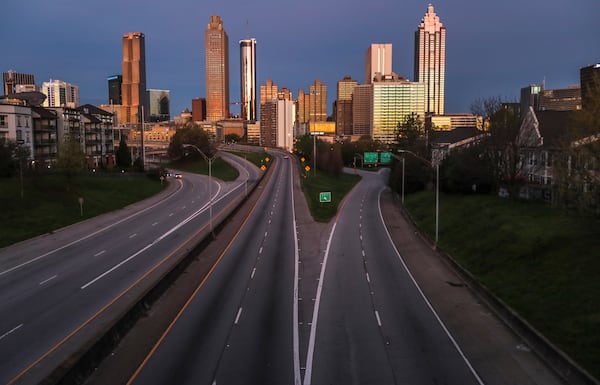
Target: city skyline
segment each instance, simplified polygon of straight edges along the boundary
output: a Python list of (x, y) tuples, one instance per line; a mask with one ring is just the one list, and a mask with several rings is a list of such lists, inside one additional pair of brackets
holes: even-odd
[[(0, 28), (2, 36), (14, 36), (4, 42), (7, 54), (0, 58), (0, 69), (33, 74), (37, 80), (55, 78), (80, 86), (81, 103), (107, 104), (106, 77), (120, 73), (121, 49), (118, 38), (128, 31), (141, 31), (146, 37), (147, 88), (171, 89), (172, 116), (177, 115), (185, 108), (191, 108), (192, 98), (205, 97), (204, 30), (210, 15), (220, 15), (230, 38), (229, 49), (237, 53), (237, 41), (252, 37), (261, 42), (258, 57), (257, 84), (263, 84), (268, 77), (275, 83), (290, 89), (296, 99), (299, 87), (306, 89), (318, 78), (331, 88), (347, 75), (362, 82), (364, 75), (364, 53), (371, 43), (389, 43), (393, 45), (393, 71), (413, 81), (414, 34), (430, 2), (414, 1), (391, 6), (377, 0), (373, 6), (386, 10), (368, 15), (360, 2), (349, 2), (343, 11), (332, 1), (285, 4), (265, 1), (257, 4), (231, 3), (203, 7), (197, 4), (178, 4), (186, 7), (185, 13), (167, 4), (147, 7), (145, 17), (133, 17), (140, 4), (123, 4), (108, 0), (94, 7), (95, 18), (84, 16), (71, 0), (66, 0), (66, 4), (55, 6), (38, 1), (23, 4), (10, 2), (6, 12), (12, 16)], [(593, 30), (594, 24), (593, 14), (600, 10), (600, 3), (594, 0), (517, 3), (510, 1), (499, 4), (484, 4), (471, 0), (460, 0), (451, 4), (431, 2), (448, 30), (445, 98), (446, 112), (467, 112), (471, 103), (477, 98), (501, 95), (512, 100), (518, 100), (519, 89), (529, 84), (546, 82), (546, 88), (560, 88), (579, 83), (579, 68), (600, 61)], [(14, 34), (19, 18), (26, 18), (32, 26), (31, 34)], [(239, 57), (230, 57), (230, 77), (239, 73)], [(240, 93), (238, 81), (233, 81), (229, 91), (236, 102)], [(36, 28), (49, 18), (55, 23), (51, 32)], [(332, 113), (334, 93), (329, 93), (327, 104), (328, 114)], [(289, 31), (285, 33), (273, 33), (274, 29)]]

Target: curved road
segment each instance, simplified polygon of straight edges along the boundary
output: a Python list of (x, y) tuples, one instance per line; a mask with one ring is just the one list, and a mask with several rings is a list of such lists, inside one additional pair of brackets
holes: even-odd
[(129, 383), (140, 384), (287, 384), (300, 383), (298, 346), (296, 282), (298, 257), (292, 187), (292, 162), (278, 155), (272, 171), (272, 180), (235, 238), (220, 258), (214, 269), (198, 287), (182, 311), (131, 378)]
[[(64, 344), (85, 324), (96, 318), (106, 305), (121, 297), (141, 278), (179, 252), (182, 243), (197, 236), (199, 229), (206, 229), (209, 223), (209, 202), (207, 177), (185, 173), (183, 179), (174, 179), (177, 188), (171, 195), (140, 211), (124, 210), (57, 231), (55, 234), (41, 237), (0, 250), (0, 344), (0, 383), (12, 383), (28, 377), (30, 371)], [(236, 182), (226, 183), (212, 179), (213, 198), (211, 202), (214, 216), (224, 209), (232, 199), (245, 193), (244, 186), (248, 179), (255, 180), (259, 172), (255, 167), (228, 154), (222, 154), (240, 169), (240, 177)]]

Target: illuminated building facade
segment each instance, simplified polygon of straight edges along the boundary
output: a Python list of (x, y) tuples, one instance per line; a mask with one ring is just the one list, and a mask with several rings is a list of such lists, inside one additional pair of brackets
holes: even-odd
[(248, 121), (255, 121), (257, 117), (256, 112), (256, 45), (256, 39), (246, 39), (240, 41), (240, 71), (241, 93), (241, 119)]
[(61, 80), (52, 79), (48, 82), (42, 82), (41, 92), (46, 96), (46, 98), (42, 105), (45, 107), (65, 107), (74, 108), (78, 107), (80, 102), (79, 91), (79, 87)]
[(365, 84), (371, 84), (377, 73), (384, 75), (388, 75), (392, 73), (392, 44), (386, 43), (384, 44), (371, 44), (367, 50), (365, 62)]
[(357, 80), (353, 80), (348, 76), (337, 82), (336, 115), (336, 131), (337, 135), (342, 135), (349, 136), (353, 134), (352, 123), (352, 96), (354, 89), (358, 84)]
[(120, 123), (139, 123), (142, 121), (141, 108), (146, 105), (146, 76), (145, 53), (145, 37), (143, 33), (139, 32), (130, 32), (123, 35), (122, 43), (123, 47), (122, 78), (121, 94), (123, 107), (120, 119)]
[(425, 111), (429, 113), (444, 115), (445, 81), (446, 29), (440, 21), (439, 17), (435, 14), (433, 5), (429, 4), (427, 12), (423, 18), (415, 34), (414, 78), (415, 82), (424, 83), (426, 88), (426, 102)]
[(163, 90), (151, 89), (147, 91), (147, 101), (146, 114), (149, 116), (146, 120), (150, 122), (170, 121), (170, 90)]
[(214, 15), (210, 17), (210, 21), (205, 32), (206, 96), (206, 107), (207, 113), (206, 120), (211, 121), (217, 121), (225, 119), (229, 117), (229, 65), (228, 42), (228, 36), (224, 29), (222, 19), (218, 16)]

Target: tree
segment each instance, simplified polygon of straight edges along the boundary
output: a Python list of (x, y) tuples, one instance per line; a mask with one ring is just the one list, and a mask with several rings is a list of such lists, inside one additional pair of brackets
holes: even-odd
[(589, 87), (589, 94), (584, 109), (573, 112), (570, 124), (567, 128), (567, 135), (552, 163), (553, 168), (554, 186), (557, 197), (557, 201), (568, 207), (574, 208), (582, 212), (590, 212), (600, 216), (600, 76), (595, 81), (596, 86)]
[(116, 162), (118, 167), (122, 170), (128, 169), (131, 165), (132, 161), (131, 154), (127, 145), (124, 134), (122, 135), (120, 141), (116, 154)]
[(477, 99), (471, 106), (471, 113), (482, 116), (489, 126), (490, 136), (482, 144), (482, 150), (481, 162), (488, 162), (492, 175), (497, 186), (505, 186), (511, 197), (516, 198), (523, 181), (521, 173), (522, 167), (520, 156), (520, 148), (517, 140), (521, 123), (519, 109), (512, 103), (503, 103), (500, 97), (493, 97), (486, 99)]
[(423, 122), (418, 114), (413, 112), (405, 117), (405, 119), (397, 124), (397, 140), (400, 148), (414, 150), (419, 141), (423, 141), (425, 138), (425, 131)]
[(488, 193), (492, 191), (494, 184), (491, 171), (488, 162), (482, 161), (483, 156), (482, 149), (478, 146), (473, 146), (464, 149), (460, 149), (452, 152), (445, 158), (440, 167), (440, 180), (443, 191), (451, 193)]
[(15, 173), (17, 165), (16, 160), (15, 162), (14, 152), (17, 145), (15, 142), (10, 141), (0, 140), (0, 177), (11, 177)]
[(60, 146), (58, 150), (58, 154), (56, 166), (60, 170), (69, 178), (80, 172), (83, 168), (85, 157), (79, 141), (78, 137), (74, 135), (67, 135), (64, 142)]
[(169, 144), (168, 153), (169, 157), (176, 159), (180, 158), (187, 154), (193, 159), (198, 159), (202, 157), (197, 151), (189, 152), (184, 150), (183, 144), (190, 144), (199, 148), (207, 157), (211, 157), (215, 151), (209, 140), (208, 134), (200, 127), (194, 124), (191, 124), (184, 128), (178, 129), (172, 138)]

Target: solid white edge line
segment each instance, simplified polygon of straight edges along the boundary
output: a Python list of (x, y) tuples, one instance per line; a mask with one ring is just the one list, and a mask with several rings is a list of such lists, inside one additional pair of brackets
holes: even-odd
[(304, 378), (304, 385), (311, 385), (312, 365), (313, 363), (317, 324), (320, 301), (324, 279), (324, 276), (329, 254), (329, 252), (336, 226), (338, 225), (335, 221), (330, 234), (322, 264), (319, 282), (316, 295), (310, 334), (307, 354), (305, 375)]
[[(107, 226), (89, 234), (81, 238), (75, 240), (67, 244), (43, 254), (30, 260), (15, 266), (7, 270), (0, 272), (0, 276), (8, 273), (39, 260), (57, 252), (64, 249), (69, 247), (94, 236), (109, 229), (134, 217), (152, 209), (157, 206), (165, 202), (166, 198), (151, 206), (136, 212), (122, 219)], [(173, 196), (181, 191), (181, 187), (175, 192), (170, 196)]]
[[(198, 216), (208, 208), (209, 204), (208, 201), (206, 204), (187, 218), (152, 242), (152, 243), (146, 246), (129, 257), (111, 268), (95, 278), (91, 281), (85, 284), (81, 288), (82, 290), (88, 287), (113, 271), (120, 267), (151, 247), (161, 241), (169, 235)], [(236, 190), (242, 185), (240, 184), (222, 196), (218, 199), (213, 204), (217, 203)], [(220, 183), (218, 192), (221, 188)]]
[(1, 340), (9, 335), (13, 333), (24, 325), (22, 322), (21, 324), (15, 327), (9, 331), (0, 336), (0, 340)]
[(299, 334), (299, 324), (298, 320), (299, 314), (298, 308), (299, 274), (299, 252), (297, 232), (295, 230), (297, 226), (294, 202), (294, 185), (292, 165), (290, 161), (289, 167), (290, 172), (292, 217), (294, 229), (294, 278), (293, 301), (293, 343), (294, 377), (294, 385), (301, 385), (302, 381), (300, 369)]
[(425, 302), (450, 340), (477, 381), (481, 385), (485, 385), (464, 353), (431, 304), (418, 284), (396, 247), (383, 219), (380, 201), (383, 188), (378, 195), (377, 203), (380, 219), (390, 242), (403, 267)]

